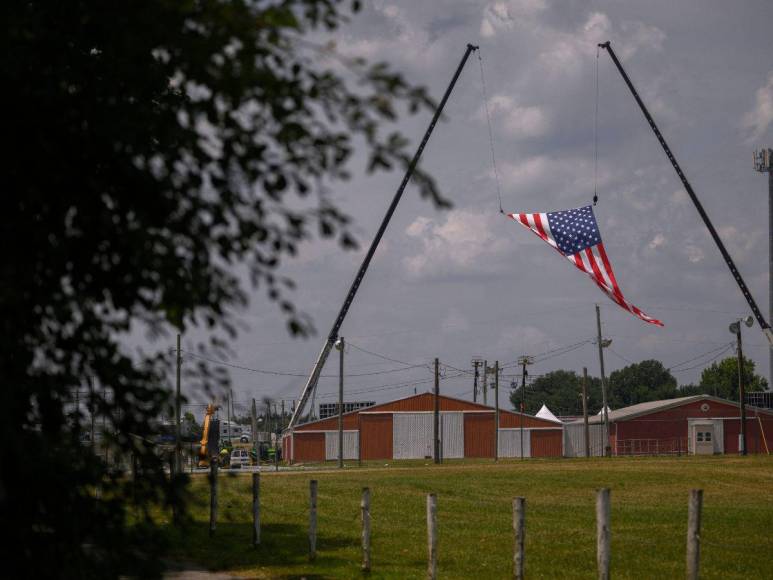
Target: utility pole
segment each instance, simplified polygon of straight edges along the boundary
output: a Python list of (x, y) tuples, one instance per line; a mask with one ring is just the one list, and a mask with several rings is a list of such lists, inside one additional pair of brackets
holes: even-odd
[(434, 362), (434, 421), (433, 426), (434, 448), (434, 463), (439, 464), (440, 462), (440, 450), (439, 427), (440, 412), (439, 405), (439, 359), (435, 357)]
[(335, 345), (336, 349), (339, 350), (339, 386), (338, 409), (338, 467), (343, 469), (343, 417), (344, 395), (344, 362), (345, 340), (343, 336), (340, 336)]
[(473, 398), (473, 402), (477, 402), (479, 372), (479, 368), (482, 363), (482, 358), (478, 356), (473, 356), (472, 361), (471, 361), (474, 368), (474, 383)]
[(181, 367), (182, 363), (181, 350), (181, 336), (178, 332), (177, 337), (176, 362), (176, 387), (175, 410), (176, 415), (175, 428), (175, 439), (176, 443), (175, 450), (175, 460), (174, 465), (176, 473), (181, 473), (181, 456), (182, 452), (181, 437)]
[[(769, 197), (768, 202), (769, 215), (768, 213), (769, 240), (769, 319), (773, 318), (773, 149), (768, 148), (753, 152), (755, 170), (762, 173), (768, 172)], [(769, 351), (769, 388), (773, 389), (773, 347)]]
[(582, 392), (582, 402), (584, 425), (585, 457), (590, 457), (590, 440), (589, 433), (587, 387), (587, 367), (583, 367)]
[(280, 429), (282, 430), (284, 429), (285, 413), (285, 402), (284, 398), (281, 402), (281, 410)]
[(603, 347), (607, 347), (612, 343), (611, 339), (602, 339), (600, 316), (600, 309), (598, 303), (595, 306), (596, 311), (597, 329), (597, 340), (600, 364), (602, 395), (602, 414), (604, 426), (605, 452), (605, 456), (611, 456), (611, 447), (609, 441), (608, 403), (607, 396), (607, 386), (605, 374), (603, 351)]
[(735, 334), (737, 342), (737, 357), (740, 411), (741, 431), (741, 449), (739, 450), (741, 455), (747, 455), (747, 443), (745, 401), (745, 391), (743, 365), (744, 361), (742, 347), (741, 322), (743, 322), (749, 327), (753, 326), (754, 320), (750, 315), (744, 319), (738, 320), (729, 325), (729, 329), (731, 333)]
[(483, 380), (482, 384), (483, 404), (487, 406), (487, 387), (489, 367), (488, 368), (487, 360), (484, 360), (483, 365)]
[(495, 427), (494, 450), (494, 461), (498, 462), (498, 450), (499, 448), (498, 441), (500, 425), (499, 396), (499, 362), (495, 360), (495, 379), (494, 383), (495, 395)]
[(737, 338), (738, 372), (739, 389), (741, 430), (741, 440), (742, 444), (741, 455), (747, 455), (746, 417), (745, 408), (744, 376), (743, 367), (744, 362), (742, 348), (742, 337), (740, 324), (737, 324)]
[(256, 454), (256, 462), (259, 466), (260, 461), (260, 457), (259, 446), (257, 440), (258, 436), (257, 425), (257, 411), (255, 398), (252, 398), (251, 405), (251, 418), (252, 440), (253, 449), (255, 450)]
[(518, 362), (522, 367), (521, 405), (520, 412), (520, 453), (521, 459), (524, 459), (524, 424), (525, 402), (525, 394), (527, 370), (527, 365), (533, 364), (534, 360), (531, 356), (526, 355), (519, 357)]

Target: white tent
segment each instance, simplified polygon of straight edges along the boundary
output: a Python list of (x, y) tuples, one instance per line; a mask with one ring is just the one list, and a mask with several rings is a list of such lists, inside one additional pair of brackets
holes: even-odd
[[(597, 416), (602, 416), (603, 412), (603, 407), (597, 414)], [(606, 408), (607, 410), (607, 414), (611, 413), (611, 410), (608, 405)]]
[(544, 403), (540, 409), (535, 416), (543, 419), (552, 421), (557, 422), (561, 422), (549, 409)]

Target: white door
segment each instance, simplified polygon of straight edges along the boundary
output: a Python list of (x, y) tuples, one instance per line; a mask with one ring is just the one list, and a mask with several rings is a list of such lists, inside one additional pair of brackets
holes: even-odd
[(393, 413), (393, 459), (416, 459), (431, 458), (433, 454), (433, 413), (412, 413)]
[(714, 455), (715, 444), (714, 437), (715, 436), (713, 424), (695, 424), (693, 427), (693, 447), (695, 454), (699, 454)]

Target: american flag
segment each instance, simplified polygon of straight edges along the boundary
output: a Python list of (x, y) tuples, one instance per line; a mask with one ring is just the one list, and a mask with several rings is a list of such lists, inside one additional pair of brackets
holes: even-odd
[(618, 285), (602, 241), (597, 223), (591, 206), (585, 206), (580, 208), (547, 213), (511, 213), (506, 215), (529, 229), (554, 248), (578, 268), (590, 276), (603, 292), (618, 305), (648, 323), (663, 326), (662, 322), (649, 316), (625, 299)]

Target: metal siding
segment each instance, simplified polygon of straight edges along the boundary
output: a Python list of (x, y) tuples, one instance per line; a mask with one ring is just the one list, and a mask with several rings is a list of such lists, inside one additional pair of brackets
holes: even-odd
[(296, 433), (294, 436), (293, 462), (325, 461), (325, 438), (324, 433)]
[[(574, 424), (565, 424), (563, 428), (563, 435), (564, 439), (563, 454), (566, 457), (585, 457), (584, 423)], [(589, 424), (590, 456), (603, 456), (604, 452), (604, 428), (602, 424)]]
[(464, 416), (464, 456), (467, 458), (493, 458), (494, 454), (494, 414), (490, 413), (466, 413)]
[(443, 458), (464, 458), (464, 414), (460, 412), (443, 412), (441, 415), (441, 430), (442, 452)]
[[(344, 452), (343, 459), (350, 460), (358, 459), (359, 449), (358, 450), (359, 438), (359, 433), (355, 431), (346, 431), (343, 433), (344, 447)], [(338, 460), (338, 431), (325, 431), (325, 456), (326, 460)]]
[[(499, 445), (498, 450), (499, 457), (506, 458), (521, 457), (521, 428), (508, 428), (504, 429), (500, 428), (498, 440)], [(524, 457), (531, 457), (531, 432), (527, 429), (523, 429), (523, 449)]]
[[(740, 419), (724, 420), (724, 453), (740, 453), (740, 443), (739, 439), (740, 433)], [(759, 423), (757, 417), (747, 416), (746, 426), (747, 436), (747, 453), (765, 453), (764, 444), (761, 439), (759, 428)]]
[(392, 459), (393, 453), (393, 428), (392, 424), (393, 418), (392, 414), (360, 414), (360, 432), (361, 458), (364, 460), (371, 460)]
[(531, 457), (562, 457), (562, 430), (533, 430), (531, 433)]
[(433, 456), (433, 414), (425, 413), (394, 413), (393, 418), (393, 459), (419, 459)]

